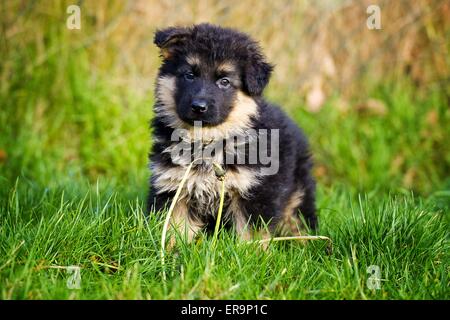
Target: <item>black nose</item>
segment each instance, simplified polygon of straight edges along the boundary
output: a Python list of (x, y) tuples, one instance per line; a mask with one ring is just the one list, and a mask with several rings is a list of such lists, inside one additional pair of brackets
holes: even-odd
[(196, 113), (203, 113), (207, 111), (208, 107), (208, 105), (206, 101), (204, 100), (194, 100), (191, 105), (192, 110)]

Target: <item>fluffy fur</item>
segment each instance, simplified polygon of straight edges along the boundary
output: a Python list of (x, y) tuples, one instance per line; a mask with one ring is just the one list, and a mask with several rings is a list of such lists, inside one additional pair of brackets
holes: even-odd
[[(212, 155), (212, 159), (194, 165), (175, 209), (172, 224), (192, 239), (200, 230), (213, 230), (220, 194), (220, 181), (215, 177), (212, 162), (221, 163), (225, 170), (225, 192), (224, 224), (235, 229), (242, 237), (249, 238), (262, 222), (274, 233), (287, 234), (297, 233), (306, 226), (301, 222), (301, 215), (309, 228), (317, 229), (317, 218), (315, 212), (315, 182), (311, 174), (312, 163), (306, 138), (300, 129), (276, 106), (265, 101), (261, 94), (269, 81), (273, 67), (267, 62), (258, 44), (245, 34), (234, 30), (206, 24), (200, 24), (189, 28), (175, 27), (157, 31), (153, 42), (161, 49), (162, 62), (156, 84), (155, 116), (152, 122), (154, 142), (150, 158), (150, 166), (152, 173), (148, 205), (149, 212), (158, 212), (169, 206), (189, 162), (176, 161), (170, 154), (177, 142), (170, 140), (175, 129), (185, 129), (186, 135), (182, 138), (189, 143), (198, 142), (201, 149), (222, 141), (224, 147)], [(236, 149), (227, 144), (229, 136), (242, 136), (246, 146), (250, 140), (261, 139), (258, 129), (279, 129), (279, 171), (271, 175), (261, 174), (261, 169), (268, 165), (258, 159), (257, 163), (250, 163), (247, 149), (243, 155), (244, 163), (224, 164), (225, 156), (230, 153), (236, 156)], [(203, 125), (201, 138), (196, 137), (193, 124), (199, 120)], [(257, 133), (249, 136), (248, 129), (252, 129)], [(276, 151), (269, 146), (269, 151)]]

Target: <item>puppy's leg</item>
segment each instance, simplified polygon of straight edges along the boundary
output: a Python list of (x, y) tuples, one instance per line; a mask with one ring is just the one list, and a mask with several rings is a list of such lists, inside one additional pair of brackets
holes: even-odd
[(316, 212), (315, 197), (315, 182), (309, 174), (305, 181), (303, 198), (299, 208), (309, 228), (314, 232), (318, 229), (318, 220)]
[[(188, 207), (185, 199), (178, 199), (171, 216), (168, 233), (169, 233), (169, 240), (168, 249), (174, 248), (175, 242), (175, 233), (179, 234), (186, 239), (187, 242), (192, 241), (197, 233), (203, 228), (203, 224), (199, 221), (192, 219), (189, 215)], [(164, 192), (157, 195), (152, 187), (148, 198), (147, 209), (149, 213), (153, 212), (158, 213), (165, 217), (175, 194), (175, 192)]]
[(299, 217), (299, 208), (304, 199), (304, 191), (300, 188), (296, 188), (289, 196), (284, 208), (281, 213), (281, 216), (279, 216), (275, 233), (280, 236), (296, 236), (301, 235), (304, 228), (301, 221)]
[[(171, 219), (171, 228), (174, 228), (174, 231), (180, 234), (188, 243), (192, 241), (198, 233), (204, 227), (204, 223), (198, 219), (194, 219), (189, 213), (189, 208), (187, 204), (185, 199), (179, 199), (173, 211)], [(173, 246), (175, 243), (175, 234), (172, 233), (169, 243), (169, 246)]]
[(273, 198), (263, 192), (262, 188), (260, 192), (255, 192), (253, 197), (250, 199), (241, 199), (235, 211), (240, 213), (234, 221), (237, 232), (243, 240), (262, 240), (270, 238), (275, 234), (278, 222), (277, 215), (281, 209), (277, 204), (280, 201), (272, 201)]
[[(281, 219), (279, 220), (276, 233), (282, 236), (296, 236), (301, 235), (309, 228), (312, 232), (316, 231), (317, 225), (317, 219), (315, 205), (315, 200), (314, 187), (304, 189), (300, 188), (292, 193), (283, 211)], [(300, 215), (302, 215), (304, 219), (302, 222)]]
[(312, 175), (311, 171), (313, 166), (311, 158), (308, 156), (306, 157), (301, 154), (298, 158), (297, 167), (295, 172), (296, 182), (299, 187), (299, 189), (302, 193), (302, 197), (301, 201), (298, 206), (296, 212), (300, 211), (307, 225), (312, 231), (316, 231), (318, 225), (318, 221), (316, 213), (315, 198), (316, 184), (315, 180)]
[(250, 217), (247, 213), (246, 208), (250, 206), (250, 202), (244, 200), (238, 196), (231, 198), (227, 215), (232, 217), (232, 221), (236, 232), (242, 241), (249, 241), (255, 239), (261, 239), (270, 238), (270, 232), (264, 228), (260, 228), (256, 229), (253, 222), (251, 221)]
[(238, 196), (234, 195), (231, 199), (228, 209), (228, 213), (227, 215), (232, 217), (233, 224), (237, 234), (241, 240), (247, 241), (251, 239), (252, 237), (249, 224), (249, 220), (244, 210), (240, 200)]

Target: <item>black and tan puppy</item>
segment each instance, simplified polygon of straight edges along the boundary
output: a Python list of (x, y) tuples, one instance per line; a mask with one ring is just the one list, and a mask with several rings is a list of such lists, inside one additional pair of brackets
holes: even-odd
[(153, 40), (160, 49), (163, 61), (159, 71), (156, 87), (155, 117), (152, 122), (154, 142), (150, 158), (150, 166), (152, 173), (148, 204), (150, 212), (158, 212), (169, 206), (190, 162), (195, 161), (173, 213), (172, 225), (191, 239), (201, 230), (210, 230), (214, 227), (221, 189), (221, 183), (214, 174), (214, 163), (219, 164), (225, 170), (225, 201), (223, 221), (226, 226), (231, 227), (244, 238), (250, 237), (254, 228), (265, 224), (272, 233), (295, 234), (305, 227), (303, 221), (313, 230), (318, 226), (315, 211), (315, 182), (311, 174), (312, 164), (306, 139), (299, 128), (277, 107), (265, 101), (261, 95), (269, 80), (273, 67), (267, 62), (257, 43), (241, 32), (208, 24), (200, 24), (189, 28), (175, 27), (157, 31)]

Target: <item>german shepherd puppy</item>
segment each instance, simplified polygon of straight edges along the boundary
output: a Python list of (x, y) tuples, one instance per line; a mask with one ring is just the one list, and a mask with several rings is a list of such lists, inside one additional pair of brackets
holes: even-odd
[(156, 31), (153, 42), (160, 48), (163, 61), (158, 74), (155, 93), (154, 118), (151, 125), (154, 139), (150, 160), (151, 177), (147, 211), (158, 212), (169, 206), (190, 162), (194, 163), (173, 212), (171, 224), (191, 240), (200, 230), (214, 230), (222, 183), (216, 176), (214, 168), (220, 167), (224, 171), (225, 197), (222, 221), (225, 227), (231, 227), (246, 240), (255, 235), (255, 230), (268, 230), (273, 234), (297, 234), (306, 227), (315, 230), (318, 224), (315, 209), (315, 181), (311, 174), (312, 163), (307, 141), (301, 130), (276, 106), (264, 100), (262, 93), (269, 81), (273, 66), (267, 62), (258, 44), (247, 35), (238, 31), (209, 24), (201, 24), (190, 27), (173, 27)]

